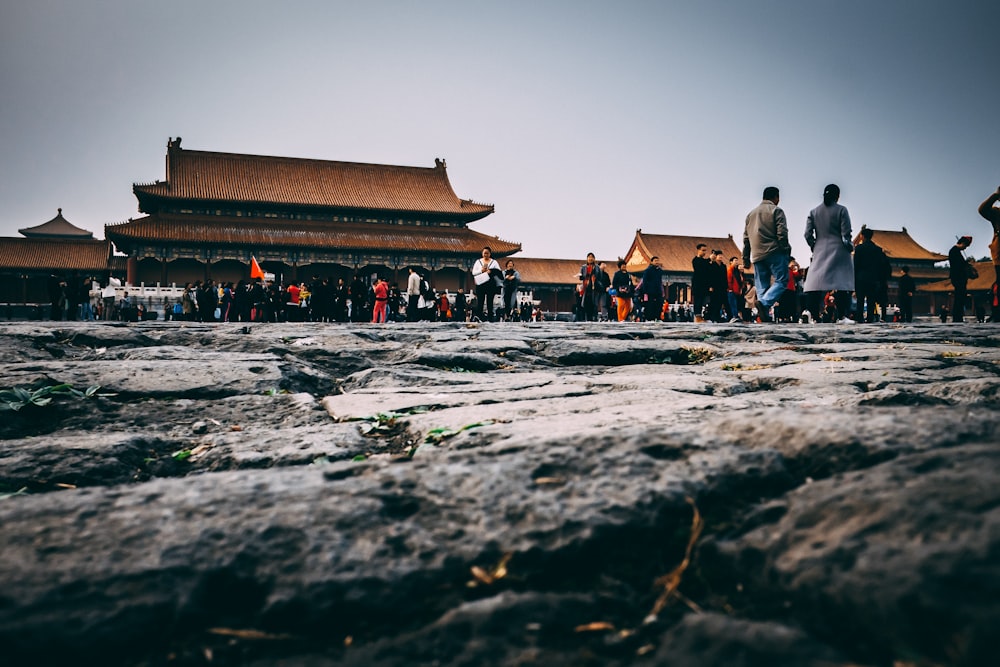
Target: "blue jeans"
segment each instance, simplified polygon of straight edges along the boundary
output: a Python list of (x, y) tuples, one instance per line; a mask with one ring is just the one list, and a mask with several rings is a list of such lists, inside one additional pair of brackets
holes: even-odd
[(788, 281), (788, 273), (789, 255), (782, 253), (775, 253), (754, 263), (754, 277), (758, 303), (766, 309), (770, 309), (786, 290)]

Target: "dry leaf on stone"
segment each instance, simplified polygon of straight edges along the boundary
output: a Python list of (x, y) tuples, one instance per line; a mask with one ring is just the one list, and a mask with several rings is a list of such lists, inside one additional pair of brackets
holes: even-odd
[(294, 638), (290, 635), (269, 633), (254, 629), (237, 629), (216, 627), (218, 628), (210, 628), (206, 631), (211, 634), (249, 640), (288, 640)]
[(580, 625), (575, 628), (575, 632), (581, 633), (586, 632), (615, 631), (615, 627), (611, 623), (605, 622), (591, 622), (591, 623)]

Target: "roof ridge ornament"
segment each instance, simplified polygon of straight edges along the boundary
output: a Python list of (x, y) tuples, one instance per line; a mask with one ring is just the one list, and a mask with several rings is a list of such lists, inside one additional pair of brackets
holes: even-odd
[(447, 168), (446, 164), (446, 160), (442, 158), (435, 158), (435, 166), (436, 168), (445, 169)]

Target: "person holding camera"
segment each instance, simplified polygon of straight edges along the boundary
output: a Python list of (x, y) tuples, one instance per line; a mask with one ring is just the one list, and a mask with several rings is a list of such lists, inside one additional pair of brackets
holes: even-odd
[(484, 309), (489, 321), (494, 321), (494, 298), (499, 289), (502, 274), (499, 263), (492, 257), (491, 248), (487, 246), (482, 249), (481, 258), (477, 259), (472, 268), (472, 273), (475, 286), (476, 303), (474, 314), (480, 321), (484, 320)]
[(604, 280), (605, 274), (597, 264), (594, 253), (588, 253), (586, 263), (581, 266), (579, 277), (581, 288), (581, 306), (584, 321), (597, 321), (600, 304), (600, 294), (605, 293), (609, 287)]

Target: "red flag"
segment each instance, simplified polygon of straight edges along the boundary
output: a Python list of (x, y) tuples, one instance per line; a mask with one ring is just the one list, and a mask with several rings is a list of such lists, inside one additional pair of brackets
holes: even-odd
[(250, 279), (259, 278), (263, 280), (265, 276), (263, 271), (256, 259), (252, 255), (251, 261)]

